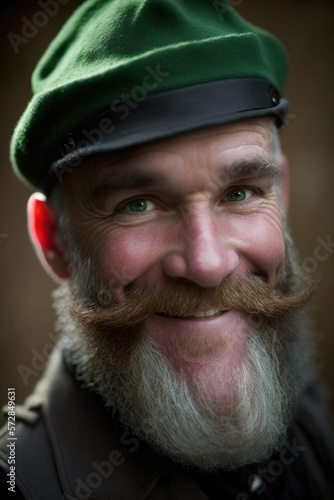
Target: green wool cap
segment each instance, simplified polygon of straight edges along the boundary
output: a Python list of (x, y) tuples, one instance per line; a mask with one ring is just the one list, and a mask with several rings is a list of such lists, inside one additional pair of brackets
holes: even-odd
[(102, 152), (114, 151), (202, 128), (260, 116), (274, 116), (279, 126), (287, 110), (287, 102), (281, 97), (287, 76), (287, 58), (283, 47), (275, 37), (247, 22), (224, 1), (200, 0), (88, 0), (78, 8), (49, 46), (36, 67), (32, 78), (33, 96), (15, 129), (11, 144), (11, 158), (15, 173), (29, 185), (48, 194), (56, 183), (63, 180), (63, 175), (78, 167), (85, 156)]

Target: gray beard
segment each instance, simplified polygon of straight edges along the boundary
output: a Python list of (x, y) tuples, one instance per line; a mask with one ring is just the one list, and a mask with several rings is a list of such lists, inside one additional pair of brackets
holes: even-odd
[[(122, 423), (147, 441), (153, 448), (183, 465), (195, 466), (203, 470), (234, 469), (249, 463), (260, 462), (282, 447), (286, 437), (286, 430), (293, 417), (299, 397), (309, 378), (305, 374), (305, 366), (309, 366), (308, 356), (309, 350), (303, 338), (304, 329), (299, 329), (303, 322), (295, 318), (292, 339), (283, 348), (282, 339), (288, 332), (266, 325), (254, 329), (250, 332), (245, 360), (234, 374), (234, 396), (229, 406), (210, 401), (205, 395), (205, 387), (188, 384), (185, 377), (176, 374), (153, 341), (143, 332), (125, 360), (123, 355), (118, 360), (118, 351), (108, 346), (109, 339), (102, 343), (75, 326), (66, 314), (69, 295), (60, 288), (55, 295), (62, 337), (75, 368), (78, 381), (96, 392), (118, 417)], [(222, 379), (221, 385), (223, 393), (225, 383)]]
[[(200, 383), (190, 383), (182, 373), (177, 375), (152, 339), (143, 332), (133, 332), (136, 342), (120, 356), (119, 348), (113, 344), (113, 332), (102, 340), (83, 328), (78, 326), (69, 314), (69, 305), (72, 300), (83, 301), (92, 296), (103, 304), (105, 286), (97, 280), (89, 262), (80, 256), (76, 243), (72, 241), (70, 245), (74, 279), (71, 283), (61, 285), (54, 295), (54, 304), (58, 319), (58, 329), (75, 368), (78, 381), (98, 394), (124, 425), (143, 438), (156, 450), (184, 465), (197, 467), (202, 470), (235, 469), (249, 463), (260, 462), (282, 447), (286, 438), (286, 431), (294, 416), (300, 396), (312, 377), (310, 329), (308, 320), (304, 312), (290, 312), (275, 320), (263, 320), (254, 327), (248, 337), (247, 353), (244, 361), (237, 369), (233, 380), (234, 393), (229, 404), (210, 401)], [(287, 259), (280, 278), (285, 287), (293, 286), (298, 267), (291, 241), (287, 236)], [(221, 380), (222, 394), (225, 380)]]

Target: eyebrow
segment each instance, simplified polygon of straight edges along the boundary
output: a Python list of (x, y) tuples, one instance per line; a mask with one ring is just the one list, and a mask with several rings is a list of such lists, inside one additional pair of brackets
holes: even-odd
[(218, 172), (218, 179), (223, 183), (233, 182), (240, 179), (261, 178), (274, 182), (278, 180), (281, 174), (281, 169), (273, 160), (269, 159), (258, 158), (254, 159), (233, 162), (232, 164), (226, 166)]
[(160, 173), (150, 174), (138, 171), (126, 171), (123, 169), (115, 173), (112, 179), (107, 180), (104, 182), (99, 182), (97, 186), (93, 190), (91, 194), (91, 198), (96, 201), (97, 201), (107, 193), (112, 194), (123, 189), (140, 188), (147, 188), (149, 189), (158, 187), (166, 183), (166, 177)]
[[(164, 174), (156, 171), (152, 174), (138, 170), (129, 169), (121, 165), (112, 167), (113, 171), (112, 177), (105, 180), (101, 179), (91, 193), (91, 200), (98, 201), (107, 194), (111, 195), (123, 189), (140, 188), (145, 188), (149, 189), (162, 187), (166, 184), (168, 180)], [(237, 161), (225, 166), (218, 170), (217, 175), (218, 182), (225, 184), (236, 181), (240, 179), (261, 178), (274, 182), (279, 178), (281, 171), (278, 165), (270, 159), (256, 158), (256, 159)]]

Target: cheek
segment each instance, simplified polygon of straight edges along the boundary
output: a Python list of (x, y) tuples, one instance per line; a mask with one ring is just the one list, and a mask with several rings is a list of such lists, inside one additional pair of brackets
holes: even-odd
[(272, 214), (259, 214), (253, 216), (246, 222), (242, 225), (239, 224), (238, 231), (239, 236), (242, 243), (242, 251), (243, 256), (248, 262), (250, 261), (259, 269), (266, 272), (270, 278), (274, 278), (280, 267), (285, 257), (285, 245), (282, 225), (280, 217)]
[(164, 244), (164, 239), (162, 231), (158, 226), (151, 228), (135, 227), (127, 227), (117, 228), (109, 232), (104, 234), (103, 243), (100, 240), (100, 247), (95, 266), (100, 277), (111, 285), (118, 284), (123, 286), (139, 278), (150, 270), (159, 260), (159, 254)]

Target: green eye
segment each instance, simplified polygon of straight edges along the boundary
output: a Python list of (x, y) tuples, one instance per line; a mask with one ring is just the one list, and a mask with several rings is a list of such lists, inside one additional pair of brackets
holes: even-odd
[(154, 210), (156, 207), (155, 203), (153, 202), (148, 199), (135, 199), (125, 204), (124, 209), (128, 212), (137, 213), (148, 212)]
[(133, 212), (144, 212), (146, 209), (147, 211), (147, 204), (146, 200), (142, 199), (137, 199), (139, 200), (134, 200), (128, 203), (129, 210)]
[(227, 199), (229, 202), (233, 202), (244, 201), (246, 198), (246, 190), (244, 189), (234, 189), (227, 194)]

